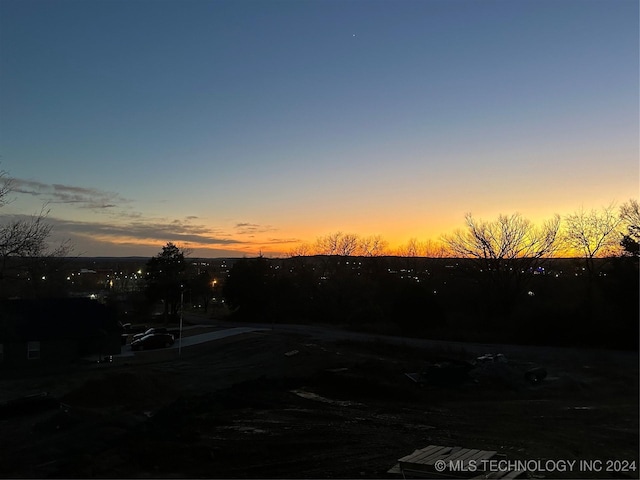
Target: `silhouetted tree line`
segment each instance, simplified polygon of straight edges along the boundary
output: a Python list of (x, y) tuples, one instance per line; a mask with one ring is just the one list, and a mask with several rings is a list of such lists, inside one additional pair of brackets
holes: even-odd
[[(632, 258), (597, 259), (594, 263), (600, 272), (593, 281), (580, 259), (551, 259), (545, 266), (527, 270), (520, 275), (528, 277), (526, 292), (511, 292), (510, 308), (505, 311), (501, 296), (487, 295), (486, 279), (478, 275), (473, 260), (415, 258), (408, 269), (407, 258), (387, 257), (310, 256), (285, 259), (250, 258), (237, 261), (231, 270), (224, 289), (225, 298), (234, 311), (236, 318), (254, 321), (331, 324), (351, 329), (387, 334), (417, 336), (467, 341), (526, 343), (556, 345), (583, 345), (628, 348), (637, 348), (638, 330), (638, 263)], [(595, 294), (587, 297), (586, 288), (594, 289)]]
[[(317, 255), (296, 254), (287, 259), (247, 258), (237, 260), (225, 281), (223, 295), (237, 318), (255, 321), (333, 324), (346, 328), (380, 333), (473, 341), (602, 346), (632, 348), (638, 345), (638, 257), (631, 248), (612, 256), (616, 246), (638, 241), (637, 204), (632, 201), (622, 206), (620, 215), (615, 215), (612, 207), (588, 212), (580, 211), (565, 218), (565, 227), (561, 230), (561, 217), (555, 216), (538, 227), (518, 214), (500, 216), (494, 221), (481, 221), (467, 214), (465, 227), (442, 239), (443, 248), (430, 247), (431, 252), (445, 252), (449, 255), (418, 256), (419, 241), (413, 240), (406, 245), (412, 255), (388, 256), (371, 254), (386, 243), (378, 237), (361, 238), (355, 235), (338, 233), (319, 238), (315, 246), (325, 253)], [(191, 296), (201, 290), (203, 297), (212, 295), (210, 276), (187, 269), (183, 251), (169, 242), (161, 253), (147, 263), (148, 296), (165, 304), (166, 318), (176, 315), (178, 298), (187, 288)], [(553, 256), (569, 246), (584, 253), (582, 258), (561, 259)], [(620, 233), (619, 226), (627, 226), (626, 234)]]
[[(617, 215), (612, 205), (599, 210), (579, 211), (564, 218), (564, 229), (559, 215), (537, 226), (518, 214), (500, 215), (496, 221), (481, 221), (467, 214), (465, 228), (443, 237), (441, 248), (429, 247), (437, 255), (427, 258), (417, 256), (419, 243), (413, 239), (406, 245), (406, 256), (394, 257), (371, 254), (382, 250), (366, 247), (386, 245), (379, 237), (360, 238), (355, 235), (338, 233), (318, 238), (314, 247), (321, 255), (308, 256), (309, 247), (293, 252), (290, 260), (245, 259), (236, 263), (228, 278), (224, 293), (236, 316), (267, 321), (306, 321), (337, 324), (350, 328), (402, 335), (421, 335), (462, 340), (637, 347), (638, 335), (638, 264), (637, 245), (640, 226), (637, 202), (632, 200), (623, 205)], [(582, 253), (582, 259), (556, 259), (556, 253), (568, 250)], [(626, 226), (626, 234), (618, 229)]]
[[(633, 198), (617, 209), (612, 205), (588, 211), (581, 209), (564, 217), (555, 216), (538, 227), (518, 214), (500, 215), (496, 221), (484, 221), (467, 214), (464, 228), (435, 242), (412, 239), (392, 253), (381, 236), (364, 237), (340, 232), (318, 238), (314, 244), (301, 244), (288, 259), (269, 260), (261, 256), (236, 262), (223, 288), (226, 299), (237, 317), (281, 322), (318, 322), (383, 333), (495, 342), (506, 341), (551, 344), (582, 344), (637, 348), (638, 338), (640, 208)], [(0, 297), (30, 297), (63, 296), (69, 292), (63, 266), (72, 247), (66, 241), (56, 248), (49, 245), (52, 228), (46, 221), (46, 208), (35, 216), (4, 219), (0, 226)], [(170, 242), (146, 264), (146, 290), (131, 302), (139, 311), (162, 302), (166, 321), (176, 318), (185, 293), (190, 303), (203, 305), (205, 312), (216, 290), (210, 271), (197, 269), (185, 259), (188, 252)], [(6, 203), (13, 188), (12, 180), (0, 169), (0, 208)], [(560, 251), (580, 258), (556, 259)]]

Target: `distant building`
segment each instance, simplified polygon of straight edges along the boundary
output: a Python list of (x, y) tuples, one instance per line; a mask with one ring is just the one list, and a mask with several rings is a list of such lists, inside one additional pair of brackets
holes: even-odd
[(14, 368), (67, 363), (89, 355), (111, 355), (120, 353), (122, 327), (116, 319), (114, 311), (107, 306), (86, 298), (60, 298), (55, 299), (25, 300), (27, 299), (0, 301), (0, 370)]

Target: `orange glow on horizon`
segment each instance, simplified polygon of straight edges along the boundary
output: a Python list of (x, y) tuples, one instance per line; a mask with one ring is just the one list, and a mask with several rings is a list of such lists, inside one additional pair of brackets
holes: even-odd
[[(309, 221), (296, 225), (289, 224), (263, 231), (240, 233), (229, 227), (220, 237), (220, 242), (214, 236), (208, 237), (208, 232), (216, 232), (225, 231), (218, 226), (200, 225), (197, 233), (191, 234), (187, 228), (176, 231), (174, 236), (161, 237), (105, 234), (101, 232), (93, 234), (86, 231), (75, 235), (80, 241), (85, 240), (101, 251), (124, 251), (129, 247), (133, 252), (155, 255), (167, 242), (171, 242), (199, 257), (257, 256), (261, 254), (272, 257), (286, 257), (297, 251), (303, 251), (300, 246), (306, 246), (305, 252), (312, 254), (318, 253), (314, 248), (318, 239), (338, 233), (355, 235), (360, 239), (379, 237), (386, 245), (385, 254), (396, 255), (406, 252), (406, 247), (412, 242), (427, 252), (439, 251), (444, 236), (466, 229), (464, 213), (460, 213), (459, 217), (452, 221), (444, 216), (433, 215), (422, 224), (414, 218), (376, 218), (352, 224), (353, 228), (344, 228), (349, 222), (336, 222), (337, 228), (328, 228), (329, 221), (321, 221), (316, 224)], [(555, 215), (540, 208), (520, 212), (523, 218), (530, 220), (533, 225), (540, 226)], [(507, 210), (502, 208), (498, 213), (470, 211), (475, 219), (485, 221), (492, 221)], [(555, 253), (554, 257), (583, 257), (582, 252), (565, 248)], [(277, 224), (277, 219), (268, 219), (273, 225)], [(568, 210), (573, 213), (576, 209)]]

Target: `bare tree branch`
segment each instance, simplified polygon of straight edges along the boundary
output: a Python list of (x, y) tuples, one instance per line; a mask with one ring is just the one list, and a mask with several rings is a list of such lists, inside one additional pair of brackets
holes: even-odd
[(620, 216), (622, 224), (627, 228), (627, 234), (632, 237), (637, 241), (640, 241), (640, 206), (637, 200), (631, 198), (629, 201), (620, 206)]
[(622, 221), (620, 215), (616, 214), (614, 205), (612, 204), (599, 210), (586, 211), (582, 208), (576, 212), (565, 217), (565, 224), (564, 241), (568, 247), (580, 253), (585, 259), (589, 275), (595, 275), (594, 258), (610, 254), (618, 246), (619, 238), (614, 234)]
[(0, 169), (0, 207), (6, 205), (9, 201), (8, 197), (9, 193), (13, 190), (13, 180), (8, 175), (6, 171)]
[[(49, 212), (48, 206), (44, 205), (39, 212), (27, 218), (20, 217), (0, 225), (0, 279), (14, 279), (19, 278), (21, 273), (30, 272), (32, 277), (36, 270), (41, 271), (48, 268), (57, 268), (53, 259), (67, 256), (71, 252), (72, 247), (69, 241), (64, 241), (58, 246), (51, 249), (48, 242), (52, 232), (52, 225), (45, 222)], [(7, 198), (13, 187), (13, 183), (5, 171), (0, 171), (0, 208), (8, 203)]]
[(519, 214), (508, 215), (501, 215), (493, 222), (477, 220), (470, 214), (465, 215), (466, 229), (456, 231), (451, 235), (443, 237), (443, 241), (451, 255), (475, 260), (475, 270), (488, 289), (505, 310), (509, 310), (515, 299), (524, 289), (531, 276), (531, 272), (556, 252), (560, 218), (558, 214), (538, 228)]

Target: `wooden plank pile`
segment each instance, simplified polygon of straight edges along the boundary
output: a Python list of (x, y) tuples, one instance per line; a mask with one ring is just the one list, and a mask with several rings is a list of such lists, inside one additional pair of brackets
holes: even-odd
[(494, 451), (489, 451), (456, 447), (451, 447), (435, 445), (429, 445), (399, 459), (397, 464), (388, 472), (410, 477), (425, 478), (463, 478), (486, 479), (509, 479), (524, 478), (526, 472), (520, 470), (510, 471), (486, 471), (485, 467), (489, 464), (489, 460), (499, 460), (507, 458)]

